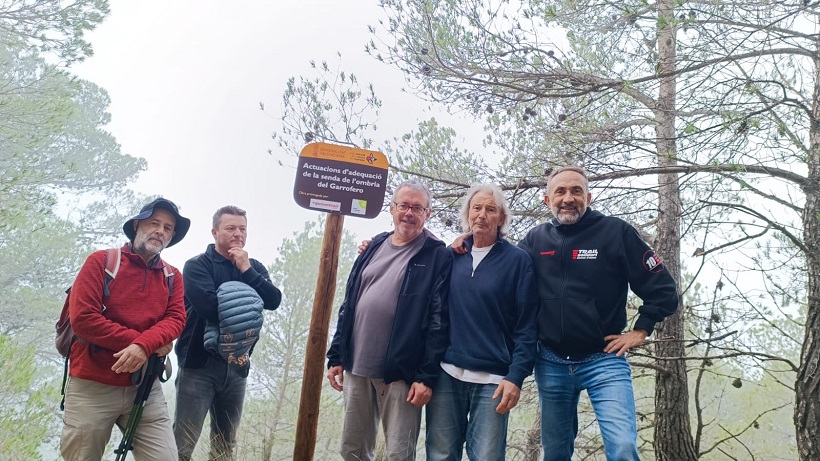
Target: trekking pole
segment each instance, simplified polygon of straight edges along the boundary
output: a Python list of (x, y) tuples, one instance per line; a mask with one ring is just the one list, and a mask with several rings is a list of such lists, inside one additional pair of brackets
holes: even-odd
[(127, 423), (123, 431), (123, 437), (118, 447), (114, 452), (117, 456), (115, 461), (125, 461), (127, 453), (133, 449), (133, 441), (143, 410), (151, 391), (154, 381), (164, 371), (164, 357), (160, 357), (156, 354), (152, 354), (148, 360), (136, 393), (134, 404)]

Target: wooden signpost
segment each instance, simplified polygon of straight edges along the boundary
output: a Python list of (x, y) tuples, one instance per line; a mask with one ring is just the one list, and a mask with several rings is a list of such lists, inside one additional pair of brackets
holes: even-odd
[(294, 461), (306, 461), (314, 458), (322, 384), (325, 378), (325, 357), (330, 319), (332, 313), (338, 263), (339, 248), (343, 230), (344, 214), (372, 219), (378, 215), (382, 207), (386, 189), (388, 162), (385, 155), (378, 152), (324, 143), (312, 143), (304, 147), (300, 154), (294, 188), (294, 199), (300, 207), (328, 212), (322, 246), (315, 295), (307, 344), (293, 458)]

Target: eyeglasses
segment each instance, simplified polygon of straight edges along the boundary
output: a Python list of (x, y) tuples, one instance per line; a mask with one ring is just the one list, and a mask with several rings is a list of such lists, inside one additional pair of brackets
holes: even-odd
[(399, 212), (404, 213), (409, 209), (415, 215), (419, 216), (430, 209), (424, 207), (418, 206), (411, 206), (405, 203), (399, 203), (393, 202), (396, 208)]

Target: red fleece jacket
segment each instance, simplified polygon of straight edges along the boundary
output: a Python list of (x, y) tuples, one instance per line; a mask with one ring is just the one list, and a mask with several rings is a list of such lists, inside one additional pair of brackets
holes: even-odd
[(69, 375), (113, 386), (132, 386), (130, 373), (117, 374), (110, 369), (116, 361), (113, 354), (132, 344), (140, 345), (149, 355), (162, 345), (169, 344), (180, 335), (185, 323), (184, 291), (181, 273), (173, 267), (173, 294), (169, 299), (168, 286), (163, 270), (163, 264), (159, 258), (149, 267), (139, 255), (130, 252), (130, 244), (122, 247), (122, 260), (117, 275), (109, 284), (110, 296), (103, 298), (105, 251), (97, 251), (87, 258), (72, 287), (69, 299), (69, 316), (75, 335), (84, 341), (75, 341), (71, 350)]

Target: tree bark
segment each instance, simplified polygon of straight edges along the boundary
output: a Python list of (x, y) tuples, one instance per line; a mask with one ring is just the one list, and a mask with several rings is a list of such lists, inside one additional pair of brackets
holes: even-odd
[(284, 355), (283, 372), (284, 373), (281, 379), (281, 383), (278, 388), (275, 406), (271, 419), (267, 434), (264, 440), (263, 451), (263, 461), (273, 461), (274, 446), (279, 428), (279, 424), (289, 388), (293, 363), (295, 345), (290, 340), (290, 334), (288, 334), (289, 340), (287, 346), (287, 351)]
[[(685, 353), (682, 341), (657, 342), (655, 352), (659, 358), (658, 365), (672, 372), (667, 374), (656, 371), (655, 403), (656, 407), (654, 441), (655, 454), (658, 461), (697, 460), (689, 417), (686, 365), (683, 360), (667, 361), (664, 357), (683, 357)], [(659, 94), (655, 111), (657, 142), (657, 161), (659, 167), (675, 166), (677, 162), (676, 139), (676, 77), (673, 76), (676, 64), (676, 29), (674, 19), (674, 0), (661, 0), (658, 4), (658, 30), (659, 74), (671, 76), (660, 79)], [(678, 175), (673, 173), (659, 174), (659, 213), (656, 248), (679, 288), (681, 284), (680, 255), (680, 210), (681, 206)], [(681, 340), (684, 336), (684, 312), (679, 306), (677, 313), (658, 326), (656, 335)]]
[(808, 286), (806, 329), (795, 387), (796, 393), (794, 418), (798, 451), (801, 461), (815, 461), (820, 459), (820, 222), (820, 148), (820, 53), (820, 41), (815, 43), (814, 73), (814, 87), (810, 131), (810, 150), (807, 156), (808, 184), (804, 189), (806, 196), (806, 203), (803, 211), (804, 243), (808, 251), (806, 255)]
[(540, 439), (541, 419), (540, 404), (535, 418), (531, 426), (527, 431), (524, 457), (525, 461), (538, 461), (540, 458), (540, 446), (541, 448)]

